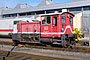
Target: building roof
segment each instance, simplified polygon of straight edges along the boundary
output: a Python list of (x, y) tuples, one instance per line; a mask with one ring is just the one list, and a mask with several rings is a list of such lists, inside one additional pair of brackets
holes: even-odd
[(0, 11), (3, 10), (11, 10), (11, 8), (5, 7), (0, 7)]
[(2, 11), (11, 10), (11, 8), (5, 7), (0, 7), (0, 15), (4, 14), (2, 12)]
[(58, 9), (66, 8), (79, 7), (86, 6), (90, 6), (90, 1), (89, 0), (81, 1), (73, 2), (69, 2), (57, 4), (53, 4), (45, 5), (45, 1), (47, 0), (43, 0), (44, 5), (43, 6), (39, 6), (43, 4), (41, 2), (38, 6), (31, 8), (25, 8), (15, 9), (3, 11), (3, 14), (9, 14), (18, 13), (27, 12), (38, 11), (45, 10)]
[(18, 9), (27, 8), (31, 8), (33, 7), (27, 4), (20, 4), (16, 5), (17, 6), (13, 9)]
[(51, 5), (55, 4), (52, 0), (48, 1), (49, 0), (43, 0), (39, 3), (41, 4), (36, 5), (40, 7), (41, 6)]

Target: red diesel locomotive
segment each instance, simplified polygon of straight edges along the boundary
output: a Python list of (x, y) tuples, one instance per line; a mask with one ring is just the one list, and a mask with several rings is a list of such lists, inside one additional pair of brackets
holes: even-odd
[(12, 40), (16, 43), (22, 42), (33, 43), (37, 43), (48, 44), (52, 44), (50, 45), (54, 44), (58, 44), (63, 46), (64, 47), (69, 46), (69, 45), (74, 43), (75, 41), (75, 35), (73, 33), (73, 19), (74, 15), (73, 14), (68, 12), (63, 12), (65, 13), (58, 13), (46, 14), (40, 15), (41, 19), (41, 21), (34, 22), (30, 22), (26, 21), (28, 22), (21, 21), (18, 23), (17, 24), (17, 31), (18, 31), (17, 33), (13, 33), (12, 38)]

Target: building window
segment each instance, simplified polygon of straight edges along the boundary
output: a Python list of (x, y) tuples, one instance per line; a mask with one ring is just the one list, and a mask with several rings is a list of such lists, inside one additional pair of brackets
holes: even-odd
[(27, 15), (35, 15), (35, 12), (27, 12)]
[(10, 14), (5, 14), (7, 15), (3, 15), (3, 19), (4, 18), (10, 17)]
[(71, 8), (67, 10), (71, 11), (82, 11), (82, 10), (81, 6), (80, 8)]
[(48, 11), (45, 12), (47, 13), (54, 13), (56, 11), (52, 10), (48, 10)]
[(31, 12), (27, 12), (27, 15), (31, 15)]
[(31, 15), (35, 15), (35, 12), (31, 12)]
[(85, 6), (87, 7), (83, 7), (84, 10), (90, 10), (90, 6)]
[(2, 18), (6, 18), (5, 14), (4, 16), (3, 14)]
[(63, 15), (65, 14), (61, 15), (61, 23), (65, 23), (65, 15)]
[(12, 17), (16, 17), (18, 15), (16, 14), (7, 14), (2, 16), (3, 18)]
[(17, 17), (17, 14), (10, 14), (11, 17)]
[(27, 14), (25, 13), (19, 13), (19, 16), (25, 16)]
[(36, 11), (36, 14), (45, 14), (45, 11)]

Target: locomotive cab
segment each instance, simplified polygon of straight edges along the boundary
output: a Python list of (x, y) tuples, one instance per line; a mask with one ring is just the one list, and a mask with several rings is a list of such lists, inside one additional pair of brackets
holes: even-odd
[(68, 45), (73, 41), (74, 43), (73, 37), (74, 39), (73, 30), (73, 19), (74, 15), (73, 14), (68, 12), (63, 12), (65, 13), (59, 13), (47, 14), (41, 15), (41, 42), (42, 42), (46, 43), (44, 42), (48, 43), (48, 42), (52, 44), (60, 44), (65, 47), (67, 45)]
[(61, 37), (61, 34), (72, 34), (73, 30), (73, 19), (74, 15), (68, 12), (66, 12), (64, 13), (50, 14), (41, 15), (41, 37)]

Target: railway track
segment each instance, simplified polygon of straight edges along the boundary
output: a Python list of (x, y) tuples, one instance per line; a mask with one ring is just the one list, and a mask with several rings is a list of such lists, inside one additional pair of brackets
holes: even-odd
[[(44, 60), (44, 59), (42, 59), (42, 58), (40, 59), (40, 58), (38, 58), (37, 56), (46, 57), (46, 58), (49, 58), (49, 59), (45, 59), (45, 60), (54, 60), (55, 59), (55, 60), (60, 60), (61, 59), (61, 60), (68, 60), (69, 59), (69, 60), (73, 60), (74, 58), (76, 60), (80, 59), (80, 60), (85, 60), (86, 59), (86, 60), (90, 60), (90, 52), (89, 53), (86, 53), (86, 52), (63, 51), (63, 50), (50, 50), (50, 49), (40, 49), (40, 48), (28, 48), (28, 47), (22, 47), (22, 48), (15, 47), (14, 50), (10, 54), (9, 56), (7, 52), (11, 51), (12, 48), (14, 47), (10, 45), (4, 45), (3, 47), (0, 45), (0, 53), (2, 57), (4, 57), (8, 55), (8, 57), (5, 58), (12, 58), (15, 59), (17, 58), (22, 60), (24, 60), (24, 59), (27, 58), (26, 60), (28, 60), (29, 59), (29, 56), (31, 58), (31, 56), (30, 55), (33, 55), (37, 57), (37, 59), (36, 60)], [(2, 51), (6, 51), (6, 54), (3, 52)], [(22, 55), (23, 55), (23, 57), (25, 57), (25, 58), (22, 59)], [(50, 59), (51, 57), (52, 59)], [(25, 56), (26, 56), (26, 57)], [(53, 57), (53, 58), (52, 57)], [(32, 60), (33, 60), (33, 59)]]
[(8, 57), (4, 57), (8, 54), (8, 51), (6, 51), (0, 50), (0, 60), (67, 60), (69, 59), (60, 58), (56, 58), (43, 56), (35, 55), (22, 53), (15, 52), (11, 52), (11, 53)]
[[(64, 58), (55, 58), (56, 57), (40, 56), (40, 55), (34, 55), (34, 54), (22, 53), (22, 52), (17, 52), (18, 49), (18, 46), (15, 47), (15, 46), (13, 46), (13, 42), (12, 41), (8, 41), (12, 39), (7, 39), (7, 38), (4, 38), (4, 39), (2, 38), (2, 39), (0, 39), (0, 60), (69, 60)], [(15, 48), (15, 50), (14, 49)], [(14, 48), (13, 48), (14, 47)], [(20, 50), (20, 49), (19, 50)], [(14, 50), (14, 51), (13, 50)]]
[[(53, 47), (49, 45), (36, 44), (36, 43), (21, 43), (22, 46), (21, 47), (28, 47), (28, 48), (39, 48), (39, 49), (62, 50), (62, 51), (87, 52), (87, 53), (90, 52), (90, 47), (87, 46), (72, 46), (67, 48), (62, 48), (61, 46), (58, 45), (53, 45)], [(2, 39), (0, 39), (0, 45), (4, 46), (3, 45), (14, 45), (14, 43), (11, 41), (11, 39), (9, 38), (10, 39), (4, 38), (4, 39), (2, 38)], [(81, 43), (84, 43), (84, 41), (81, 41), (79, 42), (81, 44)], [(85, 42), (88, 42), (88, 41), (85, 41)], [(18, 48), (19, 46), (17, 46)], [(3, 40), (2, 39), (3, 39)], [(7, 40), (8, 40), (8, 41)]]
[[(71, 59), (71, 60), (74, 59), (78, 60), (78, 59), (82, 60), (81, 59), (83, 60), (88, 59), (86, 60), (90, 60), (90, 48), (89, 47), (81, 46), (72, 46), (72, 48), (60, 48), (60, 46), (50, 47), (52, 46), (46, 46), (38, 44), (21, 44), (24, 46), (21, 48), (17, 46), (16, 47), (12, 53), (9, 55), (14, 57), (13, 58), (11, 57), (7, 57), (5, 58), (9, 60), (12, 59), (10, 60), (18, 58), (19, 60), (23, 57), (19, 56), (16, 56), (15, 57), (11, 54), (14, 53), (15, 54), (16, 52), (16, 55), (17, 55), (21, 54), (19, 55), (25, 54), (22, 56), (27, 55), (28, 56), (29, 54), (37, 56), (44, 56), (42, 57), (50, 56), (47, 58), (51, 58), (54, 57), (54, 58), (50, 60), (53, 60), (55, 57), (56, 60), (60, 59), (59, 60), (61, 59), (62, 60), (64, 59), (62, 58), (66, 58), (66, 59), (63, 60)], [(3, 51), (8, 52), (8, 50), (9, 52), (12, 47), (13, 43), (14, 42), (9, 41), (11, 42), (7, 41), (3, 40), (3, 42), (1, 39), (0, 44), (0, 48), (1, 52), (0, 51), (1, 56), (0, 55), (1, 60), (4, 56), (6, 56), (7, 53), (5, 54), (1, 53)], [(26, 58), (28, 58), (26, 60), (29, 60), (30, 60), (29, 57), (25, 57), (25, 58), (24, 58), (21, 60), (25, 60), (25, 59)], [(38, 60), (44, 60), (42, 59), (35, 59)], [(71, 57), (69, 58), (66, 57)], [(33, 60), (33, 58), (31, 59), (32, 60)], [(8, 40), (7, 38), (6, 40)], [(39, 52), (36, 52), (37, 51)], [(45, 52), (46, 51), (48, 52)]]

